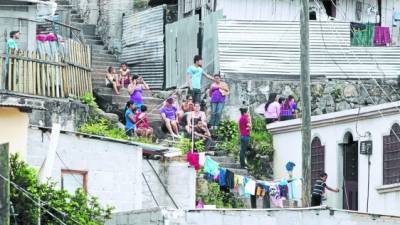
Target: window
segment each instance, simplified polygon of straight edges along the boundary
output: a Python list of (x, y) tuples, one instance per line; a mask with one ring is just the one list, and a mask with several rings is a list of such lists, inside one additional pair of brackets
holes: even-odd
[(321, 172), (324, 172), (325, 168), (325, 146), (322, 146), (321, 143), (320, 138), (316, 137), (312, 140), (311, 147), (311, 172), (312, 184), (314, 184), (317, 179), (318, 179)]
[(392, 126), (390, 131), (390, 135), (383, 137), (383, 184), (385, 185), (389, 184), (400, 183), (400, 127), (397, 123)]
[(61, 187), (62, 189), (67, 191), (72, 194), (79, 188), (82, 188), (86, 193), (87, 191), (87, 171), (71, 170), (62, 170), (61, 173)]
[(325, 0), (322, 2), (325, 8), (326, 12), (329, 17), (336, 17), (336, 0)]

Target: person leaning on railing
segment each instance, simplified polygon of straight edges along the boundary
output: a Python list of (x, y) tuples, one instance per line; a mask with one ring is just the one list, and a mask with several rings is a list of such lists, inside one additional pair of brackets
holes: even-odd
[(9, 71), (8, 70), (10, 61), (9, 58), (14, 56), (17, 52), (18, 48), (16, 40), (18, 40), (20, 36), (20, 31), (11, 31), (9, 35), (11, 37), (7, 40), (6, 51), (6, 59), (5, 63), (4, 68), (1, 68), (3, 71), (2, 83), (0, 84), (0, 88), (4, 88), (6, 87), (7, 75)]

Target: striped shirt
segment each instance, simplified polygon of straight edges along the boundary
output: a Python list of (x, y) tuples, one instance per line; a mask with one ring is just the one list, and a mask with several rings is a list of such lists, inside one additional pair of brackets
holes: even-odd
[(317, 180), (316, 181), (314, 185), (312, 194), (315, 195), (321, 196), (324, 192), (325, 191), (326, 183), (319, 179)]

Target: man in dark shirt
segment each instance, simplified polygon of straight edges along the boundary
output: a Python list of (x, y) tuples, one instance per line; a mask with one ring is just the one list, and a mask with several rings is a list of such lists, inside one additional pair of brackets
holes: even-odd
[(312, 195), (311, 206), (320, 206), (322, 202), (322, 196), (325, 191), (325, 188), (331, 191), (335, 192), (339, 192), (339, 189), (337, 188), (332, 188), (327, 186), (325, 182), (326, 182), (328, 176), (327, 173), (324, 172), (320, 174), (320, 178), (316, 180), (316, 181), (313, 188)]

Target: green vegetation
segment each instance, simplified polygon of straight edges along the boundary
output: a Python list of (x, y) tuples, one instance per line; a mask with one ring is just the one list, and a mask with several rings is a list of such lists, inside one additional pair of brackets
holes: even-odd
[(79, 132), (111, 138), (120, 140), (124, 140), (137, 142), (150, 144), (154, 142), (151, 138), (139, 137), (128, 137), (123, 129), (117, 127), (115, 124), (111, 124), (109, 120), (95, 116), (90, 118), (88, 122), (84, 124), (79, 128)]
[(336, 99), (340, 98), (342, 95), (342, 89), (340, 87), (336, 86), (331, 92), (331, 95)]
[(133, 0), (134, 8), (137, 9), (143, 9), (148, 7), (148, 4), (149, 0)]
[[(78, 223), (85, 225), (101, 225), (105, 224), (105, 220), (110, 219), (112, 208), (108, 207), (104, 208), (100, 206), (96, 198), (87, 196), (80, 188), (73, 195), (63, 190), (59, 190), (55, 187), (55, 183), (50, 181), (46, 184), (39, 184), (36, 177), (37, 175), (36, 171), (21, 160), (17, 154), (10, 157), (10, 179), (20, 187), (32, 194), (31, 198), (37, 201), (40, 197), (41, 202), (44, 203), (40, 213), (41, 224), (51, 225), (60, 224), (57, 220), (50, 216), (46, 211), (48, 211), (68, 225), (74, 225)], [(37, 224), (39, 216), (38, 206), (18, 189), (11, 185), (10, 192), (10, 199), (13, 205), (16, 216), (10, 216), (11, 224)]]
[[(271, 175), (271, 167), (270, 163), (273, 157), (273, 152), (272, 135), (266, 130), (265, 121), (260, 117), (256, 116), (252, 118), (252, 123), (253, 127), (251, 133), (250, 146), (246, 154), (247, 163), (248, 169), (251, 174), (257, 178), (265, 178)], [(217, 145), (217, 151), (224, 151), (229, 153), (238, 157), (240, 149), (239, 131), (235, 121), (223, 121), (218, 129), (216, 133), (220, 141)]]
[[(183, 138), (179, 140), (179, 141), (175, 146), (175, 147), (180, 149), (183, 155), (185, 155), (191, 150), (192, 146), (192, 144), (191, 139), (185, 138)], [(197, 140), (199, 141), (195, 141), (195, 150), (198, 152), (204, 152), (205, 149), (204, 142), (203, 140)]]
[(92, 109), (98, 109), (98, 106), (95, 100), (96, 100), (92, 93), (88, 93), (90, 92), (87, 93), (80, 97), (80, 101), (85, 104), (89, 106)]
[(206, 205), (216, 205), (217, 208), (245, 208), (245, 205), (242, 200), (237, 198), (231, 193), (227, 193), (223, 191), (220, 190), (220, 187), (218, 183), (209, 183), (208, 186), (208, 191), (206, 195), (201, 195), (196, 197), (201, 198)]
[(239, 132), (237, 124), (235, 121), (225, 120), (220, 123), (220, 124), (215, 134), (216, 134), (218, 142), (216, 146), (217, 151), (224, 151), (233, 155), (239, 156), (240, 147)]

